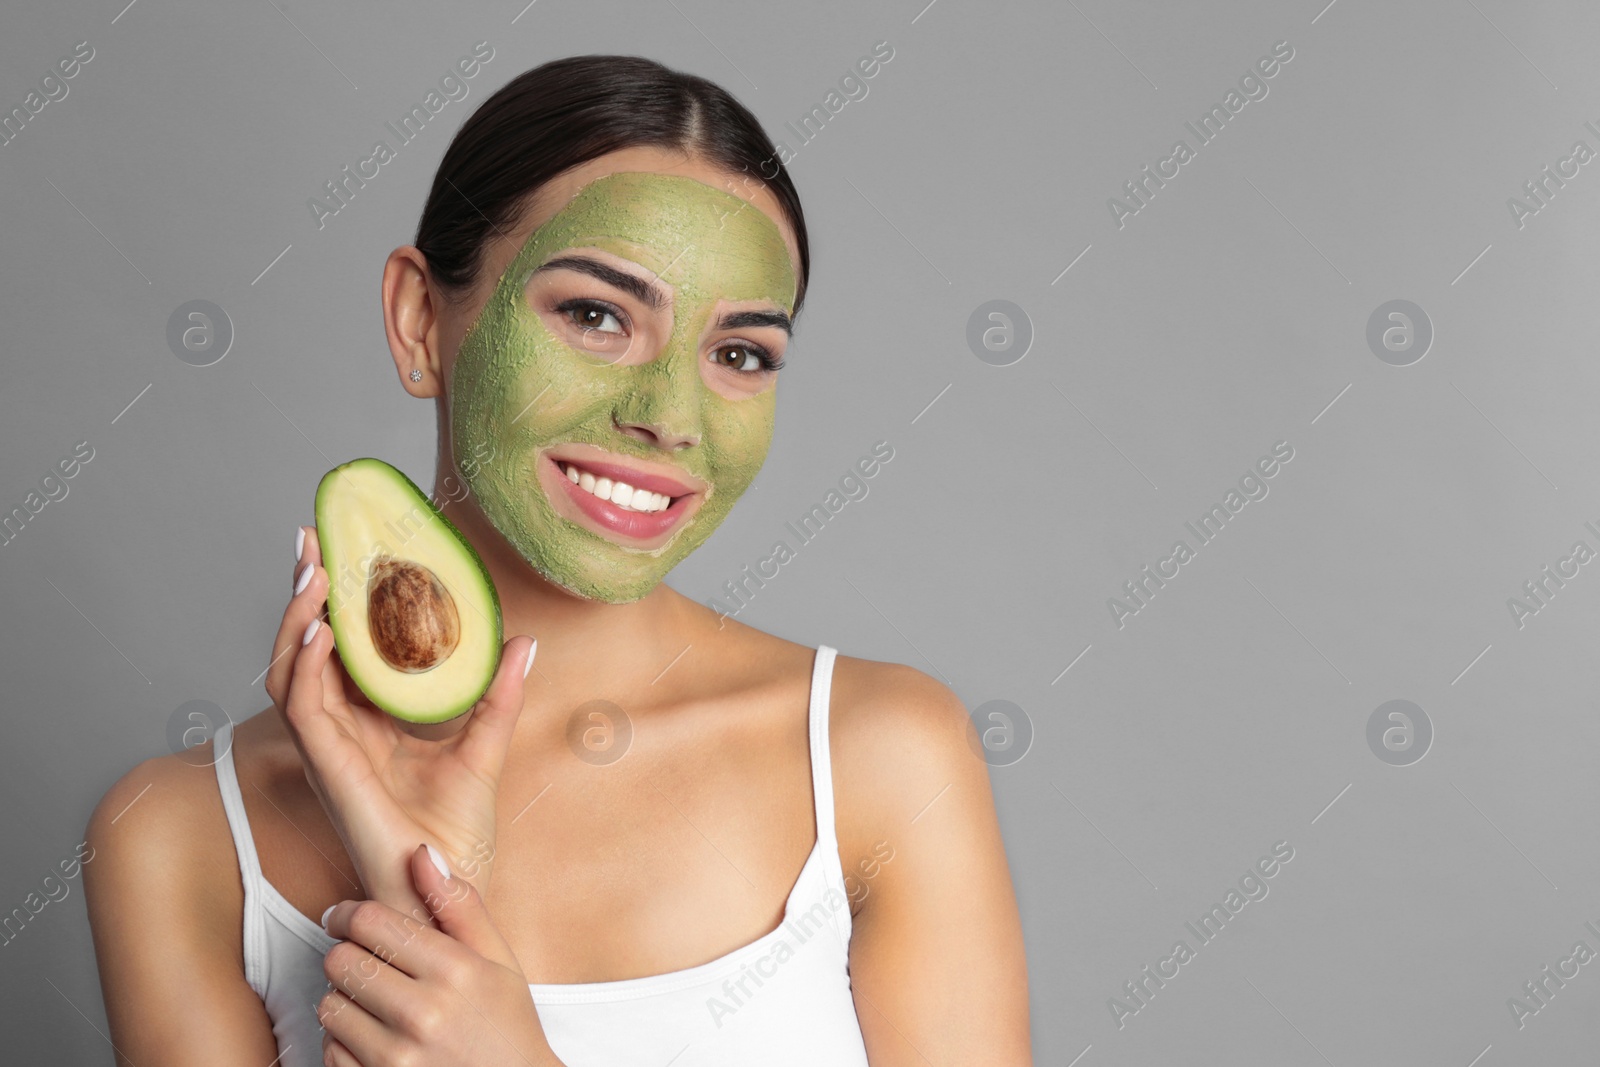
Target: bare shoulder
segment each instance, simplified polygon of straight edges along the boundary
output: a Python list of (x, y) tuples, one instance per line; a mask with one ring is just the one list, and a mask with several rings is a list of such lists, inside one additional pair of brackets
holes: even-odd
[(949, 686), (921, 670), (904, 664), (866, 660), (840, 655), (835, 662), (830, 717), (830, 737), (841, 850), (860, 856), (884, 847), (879, 842), (906, 835), (924, 816), (940, 805), (975, 807), (980, 818), (993, 818), (986, 764), (977, 755), (968, 738), (971, 730), (965, 705)]
[[(209, 743), (181, 753), (150, 758), (135, 765), (106, 791), (92, 813), (85, 835), (94, 861), (85, 865), (85, 884), (93, 924), (120, 922), (124, 913), (150, 915), (181, 906), (191, 922), (219, 933), (238, 923), (242, 912), (242, 891)], [(239, 938), (221, 939), (237, 951)]]
[(851, 984), (869, 1058), (873, 1064), (972, 1063), (1019, 1065), (1031, 1063), (1025, 952), (1015, 895), (984, 759), (964, 705), (948, 685), (910, 666), (840, 657), (836, 663), (836, 713), (831, 734), (841, 859), (853, 920), (850, 948)]
[(841, 731), (883, 731), (908, 733), (912, 742), (945, 745), (964, 741), (967, 714), (964, 705), (949, 686), (921, 670), (905, 664), (861, 659), (840, 654), (835, 658), (832, 715)]
[(119, 1064), (157, 1062), (182, 1067), (213, 1063), (217, 1047), (267, 1063), (277, 1051), (263, 1003), (244, 978), (242, 948), (243, 889), (208, 742), (179, 754), (151, 758), (138, 763), (105, 792), (87, 824), (83, 881), (104, 1001)]

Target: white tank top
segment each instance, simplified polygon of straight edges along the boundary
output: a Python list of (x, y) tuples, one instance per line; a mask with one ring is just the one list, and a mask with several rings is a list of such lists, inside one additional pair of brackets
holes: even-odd
[[(866, 1067), (867, 1061), (848, 976), (848, 949), (852, 924), (836, 840), (828, 724), (832, 668), (837, 649), (819, 644), (815, 654), (809, 705), (809, 748), (818, 839), (786, 901), (783, 921), (765, 936), (705, 964), (663, 974), (608, 982), (529, 985), (549, 1045), (567, 1067), (612, 1067), (618, 1063), (706, 1067), (749, 1064)], [(232, 724), (215, 734), (216, 774), (240, 867), (244, 893), (242, 941), (245, 976), (271, 1017), (282, 1067), (319, 1067), (322, 1031), (314, 1010), (324, 991), (323, 956), (336, 942), (262, 877), (231, 754)]]

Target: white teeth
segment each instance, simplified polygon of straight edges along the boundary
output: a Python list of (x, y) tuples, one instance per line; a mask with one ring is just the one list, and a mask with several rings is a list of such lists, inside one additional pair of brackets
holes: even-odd
[(670, 505), (672, 498), (652, 491), (637, 489), (625, 483), (612, 481), (604, 477), (599, 478), (570, 464), (563, 464), (562, 468), (567, 478), (584, 490), (623, 509), (649, 513), (663, 511)]

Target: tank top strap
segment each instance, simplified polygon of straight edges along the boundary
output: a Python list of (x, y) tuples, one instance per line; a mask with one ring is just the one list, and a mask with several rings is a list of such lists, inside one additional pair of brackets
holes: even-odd
[(263, 876), (245, 808), (232, 752), (234, 724), (230, 721), (213, 735), (214, 764), (218, 785), (238, 860), (244, 894), (242, 942), (246, 979), (258, 995), (265, 996), (266, 931), (262, 899)]
[(810, 692), (809, 719), (809, 747), (816, 826), (818, 840), (830, 848), (836, 858), (837, 846), (829, 735), (832, 671), (837, 649), (823, 644), (816, 648)]
[[(825, 887), (847, 899), (848, 895), (838, 845), (829, 732), (832, 678), (837, 649), (820, 643), (815, 654), (809, 706), (810, 757), (818, 852)], [(851, 923), (848, 907), (842, 907), (838, 915), (841, 938), (848, 944)]]

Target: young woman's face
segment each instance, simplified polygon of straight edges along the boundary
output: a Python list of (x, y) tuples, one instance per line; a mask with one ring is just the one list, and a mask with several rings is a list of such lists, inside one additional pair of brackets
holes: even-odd
[(671, 172), (615, 169), (586, 181), (526, 238), (460, 342), (447, 382), (451, 441), (455, 457), (489, 457), (462, 472), (483, 514), (517, 552), (549, 580), (582, 597), (620, 604), (642, 598), (713, 532), (758, 473), (772, 439), (775, 408), (775, 363), (783, 357), (796, 290), (796, 267), (771, 193), (741, 196), (707, 182), (738, 186), (719, 172), (680, 163)]

